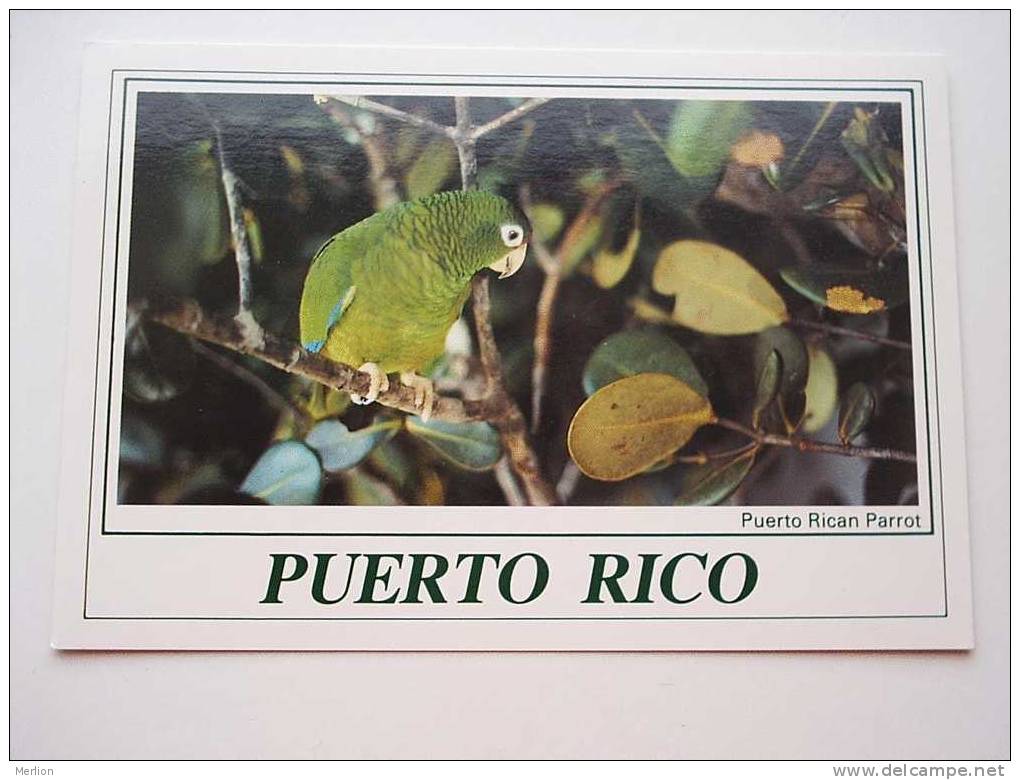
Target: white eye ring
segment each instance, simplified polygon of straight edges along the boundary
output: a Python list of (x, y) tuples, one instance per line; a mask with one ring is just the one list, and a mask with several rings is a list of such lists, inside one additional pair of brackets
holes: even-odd
[(506, 247), (515, 248), (520, 246), (524, 240), (524, 230), (520, 225), (514, 224), (507, 224), (500, 227), (501, 238)]

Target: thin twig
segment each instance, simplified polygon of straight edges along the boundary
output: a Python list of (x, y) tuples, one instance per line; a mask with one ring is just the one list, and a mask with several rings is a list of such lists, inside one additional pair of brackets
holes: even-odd
[(522, 117), (548, 102), (550, 98), (531, 98), (504, 114), (482, 125), (474, 127), (470, 132), (472, 138), (476, 140)]
[(553, 351), (553, 341), (552, 334), (556, 309), (555, 305), (562, 277), (557, 271), (546, 273), (536, 308), (535, 332), (533, 341), (534, 355), (532, 370), (532, 414), (531, 427), (532, 433), (537, 433), (541, 424), (541, 415), (548, 367)]
[[(536, 308), (536, 322), (533, 342), (534, 356), (532, 371), (532, 409), (531, 430), (533, 434), (539, 430), (549, 362), (553, 351), (552, 331), (555, 322), (556, 302), (562, 278), (563, 260), (571, 246), (583, 233), (589, 221), (594, 218), (605, 200), (622, 182), (617, 179), (608, 181), (590, 193), (580, 211), (565, 231), (555, 252), (550, 251), (540, 238), (532, 236), (531, 242), (540, 266), (546, 274)], [(523, 210), (530, 220), (532, 209), (529, 189), (526, 185), (521, 187), (519, 194)]]
[[(139, 315), (181, 333), (260, 360), (290, 374), (299, 375), (340, 391), (364, 396), (368, 393), (371, 377), (350, 366), (335, 362), (320, 355), (307, 352), (293, 343), (266, 332), (262, 345), (254, 345), (246, 341), (241, 327), (235, 319), (207, 314), (195, 300), (155, 305), (135, 304), (132, 310)], [(453, 422), (488, 419), (503, 410), (499, 407), (493, 406), (488, 399), (471, 400), (437, 397), (432, 418)], [(415, 404), (414, 390), (399, 383), (391, 383), (390, 389), (380, 393), (377, 402), (383, 405), (414, 414), (420, 413), (420, 406)]]
[(677, 463), (699, 465), (704, 465), (710, 461), (731, 458), (735, 458), (747, 453), (761, 446), (758, 441), (752, 441), (751, 443), (735, 448), (723, 451), (707, 452), (703, 452), (687, 455), (675, 455), (670, 462)]
[(469, 190), (476, 188), (477, 164), (475, 141), (471, 119), (469, 98), (465, 96), (458, 96), (454, 98), (455, 104), (456, 124), (452, 131), (451, 135), (458, 152), (462, 182), (462, 189)]
[(866, 341), (907, 351), (911, 351), (912, 347), (910, 343), (847, 328), (827, 323), (800, 319), (790, 319), (790, 324), (801, 327), (825, 332)]
[[(500, 410), (488, 420), (500, 431), (502, 444), (510, 463), (521, 482), (530, 505), (547, 505), (556, 503), (556, 494), (543, 477), (536, 457), (528, 440), (526, 423), (519, 409), (510, 397), (503, 382), (502, 362), (491, 325), (488, 277), (479, 274), (472, 282), (472, 306), (480, 358), (486, 382), (487, 399)], [(470, 137), (471, 129), (470, 105), (468, 97), (455, 97), (457, 125), (453, 138), (459, 155), (463, 190), (474, 188), (477, 169), (474, 139)]]
[(511, 465), (519, 478), (531, 505), (550, 505), (556, 503), (556, 494), (543, 477), (536, 457), (528, 441), (527, 428), (523, 415), (508, 394), (502, 379), (502, 363), (492, 330), (490, 318), (489, 278), (479, 275), (472, 282), (472, 302), (480, 356), (487, 387), (487, 401), (494, 409), (494, 413), (485, 418), (499, 430), (503, 446)]
[[(791, 317), (787, 324), (831, 333), (837, 335), (848, 337), (909, 351), (913, 348), (910, 343), (826, 323), (806, 320)], [(656, 324), (669, 324), (675, 326), (679, 326), (669, 312), (642, 298), (634, 296), (628, 300), (628, 304), (638, 318), (644, 321)]]
[(309, 427), (313, 421), (312, 417), (303, 409), (289, 400), (252, 371), (239, 363), (206, 346), (199, 341), (193, 339), (192, 348), (205, 358), (236, 378), (254, 388), (268, 403), (284, 413), (289, 413), (300, 426)]
[(556, 492), (560, 502), (564, 504), (568, 503), (580, 480), (581, 472), (573, 460), (568, 460), (556, 485)]
[[(553, 273), (557, 271), (558, 265), (558, 259), (545, 243), (540, 236), (533, 232), (529, 239), (529, 247), (534, 251), (536, 259), (545, 273)], [(530, 185), (526, 183), (521, 186), (518, 191), (519, 202), (524, 213), (533, 223), (533, 203), (531, 197)]]
[(351, 115), (337, 99), (318, 102), (322, 109), (336, 122), (357, 135), (361, 142), (361, 146), (369, 165), (369, 181), (372, 191), (375, 210), (381, 211), (400, 201), (396, 181), (388, 174), (388, 158), (387, 151), (378, 134), (364, 131), (355, 121)]
[(517, 482), (514, 472), (507, 458), (503, 457), (496, 465), (494, 471), (495, 477), (510, 506), (526, 506), (528, 502)]
[(407, 124), (428, 130), (451, 138), (452, 129), (428, 119), (361, 96), (320, 95), (316, 95), (315, 100), (321, 104), (328, 101), (336, 101), (360, 109), (383, 115)]
[(802, 438), (798, 436), (785, 436), (757, 431), (733, 420), (718, 417), (713, 424), (741, 433), (760, 444), (788, 447), (804, 452), (814, 452), (834, 454), (850, 457), (858, 457), (882, 460), (891, 460), (916, 463), (916, 454), (888, 448), (863, 447), (825, 442)]
[(782, 174), (782, 178), (785, 178), (793, 173), (808, 149), (830, 117), (835, 109), (838, 105), (838, 101), (831, 101), (826, 105), (811, 131), (801, 146), (798, 152)]
[(225, 200), (227, 204), (230, 229), (238, 275), (238, 307), (235, 319), (241, 327), (246, 340), (257, 346), (263, 338), (263, 333), (252, 312), (253, 288), (251, 276), (252, 270), (252, 256), (241, 203), (240, 182), (228, 164), (221, 131), (218, 123), (214, 119), (212, 123), (215, 136)]
[[(533, 342), (534, 352), (532, 371), (532, 408), (531, 431), (536, 434), (540, 426), (542, 402), (547, 365), (551, 354), (552, 341), (551, 336), (554, 306), (560, 282), (559, 258), (552, 253), (540, 237), (533, 234), (529, 243), (545, 276), (536, 308), (536, 322)], [(519, 191), (519, 197), (522, 209), (530, 221), (533, 211), (529, 185), (522, 185)]]
[[(345, 104), (355, 108), (369, 111), (446, 136), (455, 140), (459, 130), (465, 139), (474, 141), (519, 119), (548, 102), (550, 98), (530, 98), (513, 109), (488, 122), (481, 125), (462, 128), (445, 126), (420, 116), (362, 96), (315, 95), (316, 102), (323, 104), (333, 101)], [(468, 97), (454, 99), (467, 101)]]

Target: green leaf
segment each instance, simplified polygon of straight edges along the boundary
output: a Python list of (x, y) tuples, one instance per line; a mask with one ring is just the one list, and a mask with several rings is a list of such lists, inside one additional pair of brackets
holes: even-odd
[(374, 472), (380, 474), (388, 483), (393, 485), (400, 490), (407, 490), (416, 484), (416, 465), (401, 445), (399, 439), (391, 439), (382, 442), (372, 450), (367, 461)]
[(558, 205), (547, 203), (535, 203), (530, 210), (529, 217), (536, 237), (543, 242), (551, 242), (558, 236), (564, 225), (565, 217), (563, 210)]
[(308, 399), (305, 403), (305, 409), (315, 422), (340, 415), (350, 407), (350, 397), (347, 393), (317, 383), (312, 386)]
[(243, 208), (242, 213), (253, 261), (259, 263), (263, 260), (265, 252), (263, 238), (260, 223), (254, 211), (248, 208)]
[(778, 391), (784, 426), (791, 430), (801, 418), (804, 409), (805, 399), (804, 392), (808, 377), (808, 353), (803, 341), (795, 334), (785, 327), (779, 326), (765, 330), (755, 339), (754, 358), (754, 366), (759, 378), (766, 365), (772, 352), (778, 352), (780, 359), (781, 376)]
[(641, 236), (641, 232), (635, 219), (634, 226), (629, 233), (627, 240), (620, 252), (614, 252), (608, 247), (604, 247), (596, 253), (593, 262), (593, 277), (597, 285), (603, 289), (609, 289), (615, 286), (624, 278), (631, 266), (636, 255)]
[(875, 114), (869, 113), (859, 108), (855, 108), (855, 115), (840, 137), (845, 150), (871, 184), (882, 192), (892, 192), (897, 184), (887, 165), (887, 138), (879, 123), (875, 121)]
[(688, 384), (670, 375), (658, 373), (642, 373), (619, 380), (597, 390), (576, 412), (569, 427), (567, 443), (571, 456), (581, 471), (591, 478), (606, 481), (618, 481), (640, 473), (685, 445), (698, 429), (715, 419), (710, 402)]
[(388, 506), (399, 505), (403, 503), (393, 490), (386, 483), (359, 469), (354, 469), (343, 472), (343, 477), (346, 489), (348, 504), (362, 506)]
[(786, 321), (788, 316), (784, 301), (765, 278), (743, 258), (722, 246), (697, 240), (683, 240), (672, 243), (662, 250), (654, 268), (652, 286), (657, 293), (676, 296), (672, 317), (676, 322), (700, 332), (718, 335), (739, 335), (758, 332)]
[(391, 419), (379, 422), (357, 431), (350, 431), (344, 423), (334, 419), (327, 419), (315, 425), (304, 440), (318, 453), (324, 468), (328, 471), (340, 471), (353, 467), (366, 458), (377, 445), (395, 434), (401, 425), (399, 420)]
[(180, 227), (180, 233), (186, 252), (193, 253), (200, 263), (211, 264), (219, 262), (226, 254), (230, 245), (229, 217), (218, 163), (214, 156), (212, 141), (207, 140), (192, 144), (182, 153), (183, 164), (169, 184), (168, 194), (177, 201), (170, 208), (176, 208)]
[(707, 177), (686, 178), (678, 174), (671, 162), (660, 138), (648, 126), (626, 127), (625, 132), (613, 138), (610, 143), (620, 163), (621, 172), (638, 189), (640, 193), (661, 208), (667, 209), (677, 215), (692, 207), (699, 201), (712, 193), (717, 185), (715, 179)]
[(708, 388), (688, 353), (666, 334), (654, 328), (621, 331), (608, 337), (595, 348), (584, 367), (582, 381), (585, 392), (590, 396), (598, 389), (619, 379), (641, 373), (656, 373), (672, 375), (686, 383), (700, 395), (708, 397)]
[(678, 172), (685, 177), (698, 177), (717, 176), (730, 154), (731, 147), (751, 124), (753, 115), (749, 104), (741, 101), (702, 101), (686, 100), (677, 104), (665, 141), (665, 149), (670, 160)]
[(850, 444), (859, 434), (863, 432), (872, 419), (876, 406), (876, 397), (869, 385), (859, 382), (854, 384), (846, 391), (841, 408), (838, 423), (838, 436), (843, 444)]
[(126, 411), (123, 416), (120, 427), (119, 461), (123, 465), (130, 465), (158, 469), (163, 466), (166, 450), (163, 433), (140, 416)]
[(438, 191), (454, 171), (457, 159), (455, 146), (446, 138), (435, 138), (424, 148), (406, 174), (404, 183), (408, 199), (414, 199), (432, 194)]
[(858, 267), (818, 266), (794, 267), (782, 269), (780, 274), (784, 281), (800, 294), (816, 303), (842, 313), (867, 314), (892, 308), (906, 302), (909, 297), (909, 283), (906, 266), (901, 264), (884, 268), (864, 269)]
[(253, 466), (240, 487), (241, 491), (273, 505), (305, 505), (317, 503), (322, 483), (322, 468), (314, 451), (300, 441), (288, 440), (271, 445)]
[(293, 147), (287, 144), (280, 144), (279, 149), (281, 156), (288, 171), (291, 176), (299, 177), (305, 174), (305, 166), (299, 152)]
[(469, 470), (482, 471), (494, 467), (503, 454), (502, 446), (498, 432), (488, 423), (476, 421), (472, 422), (455, 423), (438, 420), (423, 421), (420, 417), (412, 416), (406, 418), (405, 424), (408, 432), (420, 439), (456, 465)]
[(774, 401), (778, 393), (782, 377), (782, 359), (778, 350), (771, 349), (759, 368), (752, 417), (753, 428), (759, 428), (761, 415)]
[(804, 432), (813, 433), (819, 431), (827, 424), (836, 409), (838, 398), (838, 378), (835, 365), (827, 352), (819, 348), (808, 348), (809, 367), (805, 393), (806, 401), (803, 428)]
[(419, 146), (421, 140), (422, 130), (412, 125), (401, 124), (395, 138), (392, 154), (392, 163), (400, 168), (402, 168), (411, 162), (413, 157)]
[(784, 396), (802, 391), (807, 383), (808, 371), (808, 353), (803, 341), (788, 328), (779, 326), (762, 331), (755, 340), (754, 365), (759, 374), (773, 351), (778, 352), (781, 358), (781, 381), (779, 390)]
[(756, 450), (752, 450), (728, 461), (711, 462), (688, 469), (683, 478), (683, 488), (675, 503), (680, 506), (717, 505), (729, 497), (739, 486), (749, 473), (755, 461)]

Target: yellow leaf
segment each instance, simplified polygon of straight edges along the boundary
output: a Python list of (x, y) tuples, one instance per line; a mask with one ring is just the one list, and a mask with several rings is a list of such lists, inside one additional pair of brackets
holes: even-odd
[(442, 480), (437, 472), (433, 469), (425, 467), (421, 471), (417, 488), (417, 503), (428, 506), (439, 506), (443, 505), (445, 496), (445, 487)]
[(870, 216), (868, 211), (870, 203), (868, 196), (863, 192), (841, 199), (823, 211), (822, 215), (828, 218), (845, 221), (867, 220)]
[(289, 172), (295, 176), (300, 176), (304, 171), (304, 164), (298, 152), (291, 146), (284, 144), (278, 147)]
[(633, 262), (640, 241), (641, 231), (636, 227), (630, 231), (626, 244), (619, 253), (613, 253), (608, 248), (604, 248), (595, 255), (593, 263), (593, 277), (598, 286), (604, 289), (611, 289), (623, 279)]
[(838, 399), (838, 381), (836, 368), (831, 358), (824, 349), (808, 347), (808, 375), (805, 390), (805, 406), (803, 430), (809, 433), (817, 432), (823, 428), (832, 416), (836, 408)]
[(634, 297), (628, 300), (628, 304), (633, 310), (635, 316), (645, 322), (664, 325), (673, 323), (673, 320), (669, 313), (649, 302), (638, 297)]
[(848, 285), (829, 287), (826, 291), (826, 305), (833, 310), (846, 313), (861, 314), (867, 314), (885, 309), (885, 301), (875, 297), (867, 296), (860, 290)]
[(777, 135), (756, 130), (752, 130), (740, 138), (731, 149), (731, 156), (739, 164), (751, 167), (766, 167), (777, 163), (783, 159), (785, 151), (782, 141)]
[(542, 241), (549, 242), (555, 239), (563, 228), (565, 217), (562, 209), (554, 204), (548, 203), (536, 203), (531, 207), (530, 218), (535, 235)]
[(616, 381), (598, 390), (579, 408), (572, 421), (568, 433), (568, 449), (579, 469), (590, 478), (606, 481), (619, 481), (640, 473), (685, 445), (699, 428), (715, 419), (710, 402), (684, 382), (670, 375), (654, 373), (641, 373)]
[(781, 324), (788, 319), (785, 303), (769, 282), (743, 258), (722, 246), (697, 240), (682, 240), (670, 244), (661, 252), (654, 269), (652, 283), (655, 291), (664, 295), (676, 295), (672, 318), (682, 325), (704, 333), (719, 335), (739, 335), (753, 333)]

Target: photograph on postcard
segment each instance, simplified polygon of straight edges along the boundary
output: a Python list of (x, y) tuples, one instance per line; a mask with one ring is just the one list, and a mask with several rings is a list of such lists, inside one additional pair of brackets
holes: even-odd
[(590, 506), (918, 505), (915, 320), (911, 292), (904, 116), (901, 98), (873, 93), (817, 96), (813, 91), (687, 90), (678, 96), (554, 97), (527, 94), (360, 94), (191, 91), (185, 81), (168, 89), (134, 93), (126, 308), (117, 315), (122, 337), (115, 495), (121, 505), (559, 505)]

